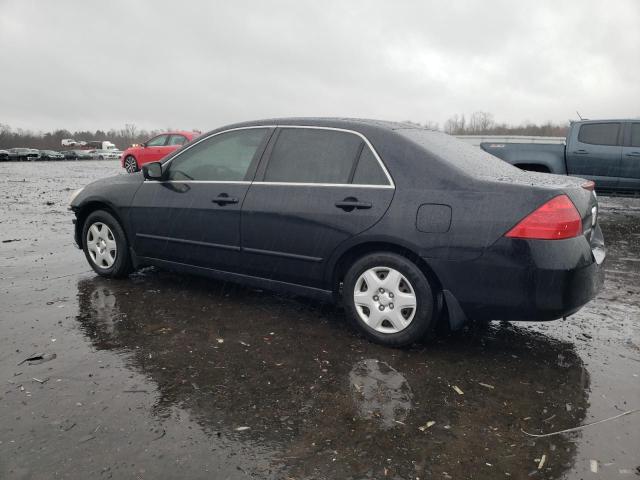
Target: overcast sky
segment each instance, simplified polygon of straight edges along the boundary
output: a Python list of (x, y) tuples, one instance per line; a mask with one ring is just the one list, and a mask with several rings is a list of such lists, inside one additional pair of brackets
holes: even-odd
[(119, 128), (130, 122), (142, 128), (195, 128), (206, 130), (237, 121), (280, 116), (346, 116), (442, 123), (452, 115), (482, 110), (493, 113), (496, 120), (516, 124), (527, 120), (563, 122), (576, 117), (576, 110), (588, 118), (635, 117), (640, 115), (640, 0), (574, 1), (302, 1), (90, 1), (0, 0), (0, 123), (33, 130)]

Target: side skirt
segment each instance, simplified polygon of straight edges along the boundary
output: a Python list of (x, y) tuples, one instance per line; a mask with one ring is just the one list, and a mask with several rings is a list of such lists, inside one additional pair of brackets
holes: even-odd
[(232, 282), (252, 287), (304, 296), (327, 302), (334, 302), (333, 291), (299, 285), (285, 282), (218, 270), (181, 263), (168, 261), (154, 258), (137, 256), (132, 257), (136, 268), (143, 265), (151, 265), (178, 272), (196, 274), (219, 280)]

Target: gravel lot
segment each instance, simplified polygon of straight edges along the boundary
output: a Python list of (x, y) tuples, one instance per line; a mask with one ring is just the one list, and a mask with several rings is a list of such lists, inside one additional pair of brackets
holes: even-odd
[[(568, 320), (545, 323), (493, 323), (485, 328), (473, 328), (409, 350), (393, 350), (368, 343), (347, 327), (340, 308), (149, 268), (126, 280), (111, 281), (96, 277), (73, 244), (71, 217), (66, 204), (71, 191), (97, 178), (122, 173), (117, 162), (0, 163), (0, 406), (0, 479), (101, 478), (454, 478), (496, 479), (503, 478), (636, 478), (640, 473), (640, 412), (572, 433), (542, 438), (529, 437), (523, 431), (537, 434), (575, 427), (640, 407), (640, 198), (600, 198), (601, 220), (608, 249), (606, 284), (600, 296)], [(42, 362), (22, 362), (34, 354), (44, 354)]]

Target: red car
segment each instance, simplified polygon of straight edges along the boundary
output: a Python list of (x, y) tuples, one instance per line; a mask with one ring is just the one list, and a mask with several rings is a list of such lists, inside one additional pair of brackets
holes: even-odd
[(142, 144), (130, 147), (123, 152), (121, 158), (122, 167), (126, 169), (129, 173), (137, 172), (146, 163), (158, 161), (170, 153), (176, 150), (186, 143), (199, 135), (199, 132), (177, 131), (161, 133)]

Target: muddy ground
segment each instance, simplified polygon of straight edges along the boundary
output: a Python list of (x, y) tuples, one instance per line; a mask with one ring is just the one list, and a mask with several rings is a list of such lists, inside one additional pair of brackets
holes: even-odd
[[(347, 326), (341, 308), (149, 268), (120, 282), (98, 278), (89, 268), (82, 253), (74, 247), (67, 199), (71, 191), (99, 177), (120, 173), (117, 162), (0, 163), (0, 479), (103, 478), (168, 479), (179, 478), (286, 478), (591, 479), (638, 478), (640, 465), (640, 414), (630, 415), (569, 434), (538, 438), (527, 436), (579, 426), (640, 407), (640, 199), (601, 197), (601, 220), (608, 248), (607, 277), (604, 292), (568, 320), (545, 323), (493, 323), (403, 351), (380, 347), (363, 340)], [(23, 362), (33, 354), (44, 354), (41, 361)]]

